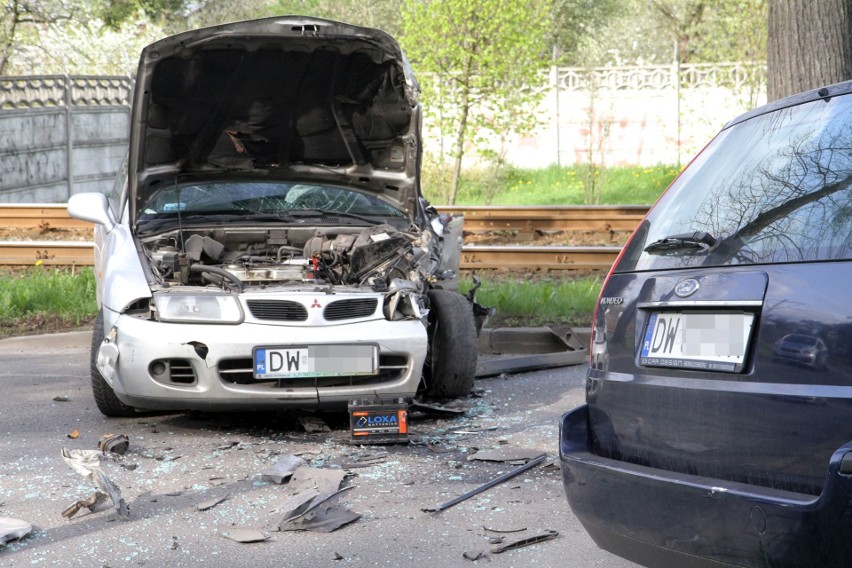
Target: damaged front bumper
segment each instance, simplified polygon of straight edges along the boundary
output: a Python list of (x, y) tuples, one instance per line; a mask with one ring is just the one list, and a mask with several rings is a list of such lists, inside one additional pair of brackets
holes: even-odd
[(560, 425), (560, 453), (564, 488), (571, 508), (595, 542), (605, 550), (647, 566), (705, 568), (727, 566), (761, 567), (850, 566), (852, 557), (852, 441), (835, 451), (829, 460), (825, 483), (819, 497), (659, 469), (602, 457), (593, 452), (592, 433), (588, 425), (589, 407), (583, 405), (563, 415)]
[[(118, 317), (98, 350), (97, 363), (102, 375), (122, 403), (136, 408), (158, 410), (227, 410), (260, 408), (345, 406), (349, 400), (361, 398), (411, 398), (417, 393), (427, 349), (427, 331), (420, 320), (372, 320), (337, 326), (284, 327), (246, 322), (236, 325), (180, 324), (159, 322), (122, 315)], [(370, 343), (378, 346), (378, 373), (374, 375), (348, 375), (258, 380), (253, 376), (252, 352), (255, 347), (280, 345), (333, 346), (353, 343)]]

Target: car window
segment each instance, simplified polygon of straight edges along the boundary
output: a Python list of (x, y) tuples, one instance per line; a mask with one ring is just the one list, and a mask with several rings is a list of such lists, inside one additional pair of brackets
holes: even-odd
[(167, 188), (155, 194), (142, 210), (139, 220), (171, 214), (214, 214), (218, 213), (237, 214), (281, 214), (299, 211), (315, 211), (323, 213), (339, 213), (386, 218), (404, 218), (404, 214), (379, 198), (356, 191), (337, 187), (308, 184), (239, 182), (235, 183), (210, 183), (184, 184)]
[[(738, 264), (778, 263), (852, 258), (852, 106), (852, 97), (845, 96), (812, 102), (751, 118), (722, 132), (680, 176), (646, 219), (629, 245), (617, 270), (621, 271)], [(664, 239), (703, 231), (713, 237), (704, 241), (714, 245), (648, 247)]]

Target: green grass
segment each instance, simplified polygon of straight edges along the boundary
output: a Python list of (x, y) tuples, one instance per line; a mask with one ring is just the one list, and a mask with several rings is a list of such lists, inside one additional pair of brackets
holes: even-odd
[[(483, 306), (496, 308), (496, 312), (490, 327), (521, 325), (526, 326), (589, 326), (599, 292), (602, 285), (602, 276), (594, 276), (574, 277), (570, 275), (555, 277), (540, 277), (534, 280), (504, 277), (498, 280), (484, 279), (476, 294), (477, 302)], [(472, 287), (472, 282), (465, 278), (460, 285), (460, 290), (464, 293)]]
[(32, 331), (37, 331), (41, 324), (50, 328), (79, 326), (89, 321), (96, 314), (96, 284), (92, 268), (85, 268), (74, 271), (39, 266), (28, 269), (0, 274), (0, 336), (7, 335), (21, 331), (21, 326)]
[[(491, 205), (585, 205), (584, 179), (585, 171), (584, 166), (571, 166), (565, 167), (551, 166), (547, 168), (531, 170), (527, 169), (509, 168), (497, 175), (491, 170), (465, 169), (456, 202), (459, 205), (480, 205), (487, 204), (489, 193), (493, 193)], [(650, 167), (611, 167), (603, 169), (599, 179), (599, 203), (611, 205), (652, 205), (680, 171), (674, 166), (659, 165)], [(435, 171), (435, 165), (428, 165), (424, 171), (424, 186), (429, 200), (438, 205), (447, 203), (445, 185), (449, 182), (448, 178)]]

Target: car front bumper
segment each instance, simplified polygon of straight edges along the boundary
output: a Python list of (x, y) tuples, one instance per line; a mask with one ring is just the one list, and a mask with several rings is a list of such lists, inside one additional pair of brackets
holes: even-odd
[(828, 464), (825, 484), (819, 497), (651, 468), (594, 455), (587, 406), (583, 405), (563, 415), (560, 425), (560, 454), (564, 488), (571, 508), (599, 547), (638, 563), (659, 568), (704, 568), (724, 566), (767, 567), (852, 566), (852, 475), (841, 473), (841, 469), (852, 471), (852, 441), (835, 451)]
[[(293, 327), (244, 323), (238, 325), (182, 324), (157, 322), (124, 315), (118, 317), (113, 328), (107, 330), (108, 350), (101, 346), (100, 353), (110, 353), (113, 372), (101, 373), (123, 403), (141, 409), (174, 410), (211, 410), (270, 409), (292, 406), (303, 408), (344, 406), (350, 400), (364, 398), (396, 399), (413, 397), (418, 389), (427, 348), (427, 333), (423, 324), (416, 320), (395, 321), (373, 320), (335, 326)], [(259, 346), (296, 345), (335, 345), (367, 342), (379, 346), (379, 375), (257, 380), (252, 376), (252, 349)]]

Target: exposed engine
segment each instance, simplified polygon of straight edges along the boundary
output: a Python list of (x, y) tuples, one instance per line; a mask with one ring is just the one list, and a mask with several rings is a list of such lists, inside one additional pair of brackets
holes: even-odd
[(410, 281), (421, 292), (425, 291), (428, 281), (435, 281), (433, 273), (439, 263), (437, 238), (430, 232), (402, 232), (388, 224), (369, 227), (289, 228), (244, 228), (187, 229), (166, 233), (144, 242), (155, 279), (165, 285), (213, 285), (228, 289), (243, 289), (249, 286), (262, 286), (303, 283), (360, 286), (367, 285), (376, 291), (387, 291), (394, 280)]

